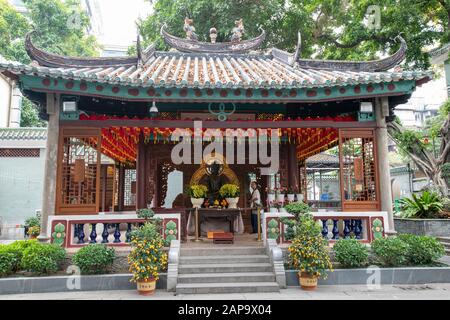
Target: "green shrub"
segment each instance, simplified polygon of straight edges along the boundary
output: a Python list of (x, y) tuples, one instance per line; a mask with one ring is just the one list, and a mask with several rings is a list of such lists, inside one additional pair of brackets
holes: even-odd
[(30, 227), (40, 227), (40, 219), (37, 217), (30, 217), (26, 219), (24, 225)]
[(399, 266), (407, 264), (407, 253), (409, 249), (409, 245), (397, 237), (390, 237), (388, 238), (379, 238), (372, 242), (371, 246), (373, 252), (377, 258), (383, 265), (388, 266)]
[(439, 196), (436, 192), (428, 191), (423, 191), (420, 196), (413, 194), (411, 198), (405, 198), (400, 200), (401, 206), (402, 204), (402, 209), (408, 217), (420, 218), (424, 219), (427, 218), (433, 218), (437, 216), (443, 208), (443, 203)]
[(341, 239), (336, 242), (333, 247), (333, 251), (335, 252), (335, 258), (337, 262), (341, 265), (346, 268), (354, 268), (361, 267), (367, 265), (368, 261), (368, 248), (363, 244), (359, 241), (355, 239)]
[(435, 261), (442, 257), (445, 253), (445, 248), (436, 238), (427, 236), (420, 236), (408, 234), (403, 234), (398, 237), (409, 246), (407, 253), (407, 263), (413, 265), (425, 265), (430, 264)]
[(99, 274), (106, 273), (109, 267), (113, 264), (115, 256), (115, 250), (112, 248), (108, 248), (104, 245), (100, 244), (92, 244), (94, 245), (89, 245), (82, 248), (73, 256), (72, 262), (77, 266), (78, 266), (83, 274)]
[(19, 261), (16, 254), (10, 250), (8, 245), (0, 245), (0, 277), (3, 277), (8, 275), (14, 272), (19, 262)]
[(15, 264), (13, 268), (13, 272), (17, 271), (21, 269), (21, 262), (23, 255), (24, 250), (29, 247), (38, 244), (37, 240), (22, 240), (20, 241), (16, 241), (6, 246), (5, 247), (5, 251), (6, 250), (10, 253), (14, 254), (16, 263)]
[(21, 262), (21, 267), (33, 273), (38, 274), (49, 274), (57, 271), (61, 262), (63, 261), (66, 255), (65, 250), (57, 245), (53, 244), (45, 244), (37, 243), (26, 248), (23, 252), (23, 256)]

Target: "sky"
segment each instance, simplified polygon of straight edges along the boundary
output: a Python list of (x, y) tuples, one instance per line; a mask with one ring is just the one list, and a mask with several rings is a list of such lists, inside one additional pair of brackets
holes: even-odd
[(136, 39), (137, 34), (135, 21), (139, 18), (145, 19), (151, 12), (151, 5), (149, 1), (139, 0), (95, 0), (101, 13), (102, 26), (101, 29), (100, 42), (103, 44), (123, 45), (128, 46), (132, 44)]

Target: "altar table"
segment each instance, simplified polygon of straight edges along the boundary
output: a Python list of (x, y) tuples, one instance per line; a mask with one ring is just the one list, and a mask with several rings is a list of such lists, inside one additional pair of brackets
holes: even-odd
[[(241, 211), (240, 209), (227, 209), (205, 208), (198, 209), (199, 235), (205, 234), (210, 231), (222, 230), (226, 232), (225, 227), (229, 228), (229, 232), (234, 233), (242, 234), (244, 231), (244, 226)], [(195, 235), (195, 209), (191, 209), (189, 214), (188, 223), (188, 235)]]

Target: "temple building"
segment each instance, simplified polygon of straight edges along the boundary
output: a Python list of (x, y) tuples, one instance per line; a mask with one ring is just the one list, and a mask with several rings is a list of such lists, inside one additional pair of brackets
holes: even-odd
[[(48, 120), (48, 127), (42, 209), (43, 225), (41, 238), (48, 238), (67, 247), (79, 247), (91, 241), (125, 246), (131, 224), (137, 222), (136, 209), (151, 207), (164, 219), (164, 238), (186, 240), (191, 236), (188, 225), (193, 206), (184, 191), (189, 184), (209, 185), (208, 203), (201, 205), (205, 214), (214, 209), (235, 222), (237, 210), (242, 223), (230, 223), (230, 232), (251, 233), (249, 201), (251, 181), (257, 181), (263, 204), (263, 239), (272, 238), (283, 244), (283, 227), (277, 217), (286, 214), (268, 202), (272, 190), (285, 188), (287, 193), (297, 194), (294, 199), (314, 202), (320, 208), (320, 199), (308, 199), (308, 171), (332, 170), (315, 162), (307, 169), (308, 159), (330, 149), (336, 150), (337, 163), (333, 162), (337, 184), (332, 209), (317, 210), (317, 218), (324, 221), (324, 236), (335, 238), (353, 233), (360, 239), (370, 242), (380, 231), (393, 232), (392, 198), (388, 159), (388, 140), (386, 123), (392, 120), (395, 107), (406, 102), (417, 87), (433, 78), (431, 72), (391, 70), (404, 60), (407, 48), (405, 41), (398, 36), (400, 47), (396, 53), (382, 60), (363, 62), (311, 60), (300, 58), (301, 40), (293, 54), (274, 48), (265, 52), (257, 51), (267, 35), (263, 30), (256, 38), (243, 40), (243, 29), (238, 23), (229, 42), (215, 43), (215, 30), (211, 29), (211, 42), (200, 42), (190, 22), (185, 23), (186, 38), (175, 37), (163, 26), (160, 33), (171, 51), (157, 51), (153, 45), (143, 49), (138, 40), (136, 56), (93, 58), (80, 58), (55, 55), (33, 45), (32, 34), (27, 34), (25, 46), (32, 63), (28, 65), (7, 61), (0, 61), (0, 74), (19, 83), (22, 93), (41, 107), (41, 117)], [(238, 209), (228, 209), (217, 197), (217, 190), (228, 182), (240, 187)], [(232, 132), (232, 143), (224, 138), (222, 150), (210, 147)], [(171, 179), (180, 183), (173, 191), (169, 188)], [(292, 201), (284, 193), (281, 202)], [(81, 227), (88, 224), (94, 226), (88, 230)]]

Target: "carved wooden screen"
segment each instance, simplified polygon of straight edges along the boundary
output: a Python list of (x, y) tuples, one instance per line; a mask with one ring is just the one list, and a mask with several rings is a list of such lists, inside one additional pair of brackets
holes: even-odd
[(307, 187), (308, 183), (307, 178), (307, 172), (306, 163), (299, 166), (300, 184), (299, 189), (299, 193), (303, 194), (304, 199), (305, 203), (308, 199), (307, 198)]
[(124, 206), (127, 207), (135, 207), (136, 205), (136, 169), (126, 169), (125, 171), (124, 186)]
[(350, 130), (340, 130), (340, 143), (339, 148), (340, 152), (341, 184), (341, 195), (343, 211), (358, 211), (367, 210), (371, 211), (380, 209), (378, 182), (377, 160), (375, 134), (374, 130), (369, 129), (359, 130), (354, 129)]
[(60, 149), (58, 167), (58, 183), (57, 208), (56, 212), (59, 214), (95, 214), (99, 212), (100, 200), (100, 165), (101, 159), (100, 146), (101, 140), (100, 131), (95, 129), (91, 130), (61, 129), (60, 140)]

